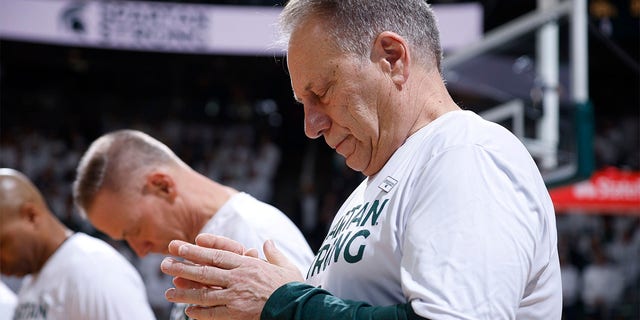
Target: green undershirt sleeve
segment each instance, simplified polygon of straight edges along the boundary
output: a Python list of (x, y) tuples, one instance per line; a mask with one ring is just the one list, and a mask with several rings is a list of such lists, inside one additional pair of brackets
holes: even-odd
[(295, 320), (299, 319), (312, 320), (330, 319), (335, 320), (376, 320), (380, 319), (389, 320), (405, 320), (424, 319), (414, 313), (410, 303), (381, 307), (375, 307), (363, 302), (340, 299), (332, 295), (328, 291), (298, 282), (291, 282), (277, 289), (267, 301), (261, 314), (261, 320)]

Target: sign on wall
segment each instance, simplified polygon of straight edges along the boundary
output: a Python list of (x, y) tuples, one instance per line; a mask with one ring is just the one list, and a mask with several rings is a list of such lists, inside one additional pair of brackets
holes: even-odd
[[(283, 48), (277, 45), (277, 18), (282, 8), (262, 6), (234, 6), (137, 1), (78, 1), (26, 0), (0, 0), (0, 39), (68, 45), (133, 50), (195, 53), (272, 55), (283, 53)], [(442, 33), (442, 44), (446, 51), (479, 39), (482, 33), (482, 11), (480, 5), (472, 3), (434, 6)]]

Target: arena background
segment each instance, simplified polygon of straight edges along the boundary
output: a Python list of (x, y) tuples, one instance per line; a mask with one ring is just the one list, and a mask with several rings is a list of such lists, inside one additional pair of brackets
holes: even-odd
[[(69, 228), (103, 237), (78, 216), (70, 196), (70, 186), (79, 157), (93, 139), (107, 131), (120, 128), (136, 128), (151, 134), (166, 143), (185, 161), (211, 178), (249, 192), (281, 209), (298, 224), (314, 249), (318, 246), (337, 206), (363, 177), (347, 168), (342, 160), (321, 140), (309, 140), (303, 135), (303, 109), (294, 103), (285, 64), (280, 55), (175, 53), (64, 46), (2, 38), (0, 42), (0, 166), (17, 168), (30, 176), (44, 193), (54, 211)], [(640, 62), (640, 0), (588, 0), (589, 20), (589, 92), (593, 113), (594, 136), (592, 140), (594, 169), (613, 167), (632, 172), (640, 172)], [(639, 319), (640, 229), (639, 209), (630, 213), (602, 212), (587, 215), (572, 211), (557, 214), (563, 269), (576, 275), (576, 286), (567, 283), (565, 319)], [(537, 8), (535, 0), (486, 0), (482, 1), (430, 1), (434, 4), (476, 3), (482, 6), (482, 32), (488, 32)], [(620, 294), (611, 301), (607, 313), (585, 303), (583, 275), (594, 265), (622, 280)], [(149, 288), (168, 287), (166, 278), (153, 279), (154, 262), (136, 260), (124, 243), (110, 242), (140, 267)], [(480, 111), (495, 101), (451, 86), (452, 95), (464, 108)], [(186, 3), (274, 7), (282, 1), (172, 1)], [(150, 297), (161, 319), (166, 313), (167, 303), (150, 289)], [(20, 279), (5, 279), (16, 290)], [(615, 296), (609, 288), (593, 288), (604, 291), (604, 295)], [(515, 54), (522, 49), (516, 46), (507, 49)], [(566, 61), (568, 52), (560, 52), (561, 59)]]

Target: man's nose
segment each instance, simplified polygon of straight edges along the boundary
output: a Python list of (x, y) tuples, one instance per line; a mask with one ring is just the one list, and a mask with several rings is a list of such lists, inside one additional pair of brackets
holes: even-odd
[(305, 115), (304, 119), (305, 123), (305, 133), (308, 138), (314, 139), (319, 137), (330, 127), (331, 121), (329, 117), (317, 107), (313, 106), (309, 107), (305, 106)]
[(131, 248), (133, 249), (137, 256), (141, 257), (140, 258), (144, 257), (149, 253), (151, 249), (151, 245), (149, 242), (145, 241), (128, 241)]

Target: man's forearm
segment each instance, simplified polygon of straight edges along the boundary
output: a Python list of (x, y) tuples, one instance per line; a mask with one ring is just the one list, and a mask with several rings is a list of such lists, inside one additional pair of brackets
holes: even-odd
[(348, 320), (405, 320), (424, 319), (415, 314), (410, 303), (381, 307), (374, 307), (364, 302), (345, 300), (335, 297), (325, 290), (302, 283), (294, 282), (285, 285), (276, 290), (266, 303), (261, 315), (261, 320), (293, 320), (301, 319), (308, 320), (325, 319)]

